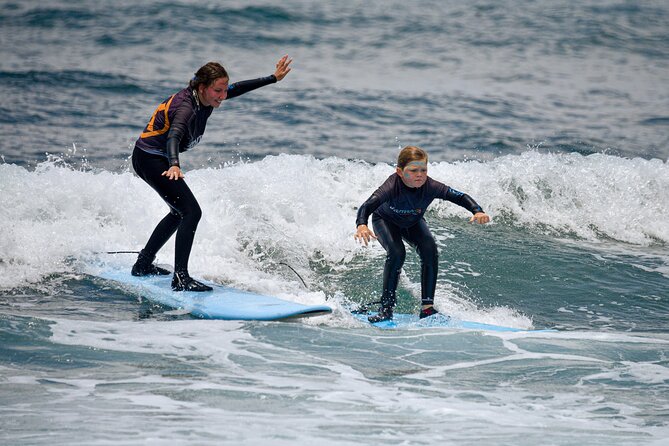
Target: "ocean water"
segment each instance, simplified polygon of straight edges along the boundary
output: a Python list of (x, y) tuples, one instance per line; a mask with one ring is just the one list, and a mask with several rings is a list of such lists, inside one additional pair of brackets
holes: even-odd
[[(57, 1), (3, 1), (0, 10), (0, 347), (0, 445), (198, 445), (221, 444), (248, 445), (664, 445), (669, 437), (669, 101), (669, 6), (664, 1), (342, 1)], [(187, 179), (203, 210), (189, 267), (194, 276), (298, 302), (333, 306), (332, 315), (290, 322), (207, 321), (148, 301), (96, 276), (102, 268), (131, 268), (135, 255), (106, 252), (139, 250), (167, 208), (128, 166), (132, 145), (159, 101), (184, 86), (200, 64), (221, 60), (235, 81), (269, 74), (283, 53), (294, 57), (293, 70), (283, 81), (225, 103), (210, 118), (202, 143), (181, 156)], [(494, 219), (488, 226), (470, 226), (465, 209), (435, 201), (426, 216), (441, 250), (436, 307), (455, 318), (547, 332), (496, 333), (435, 328), (382, 331), (358, 322), (348, 308), (379, 299), (384, 253), (377, 243), (365, 248), (353, 242), (356, 209), (393, 170), (399, 147), (418, 144), (430, 153), (429, 175), (473, 196)], [(418, 312), (421, 269), (416, 255), (409, 253), (400, 285), (398, 311)], [(173, 263), (172, 242), (158, 254), (158, 263)]]

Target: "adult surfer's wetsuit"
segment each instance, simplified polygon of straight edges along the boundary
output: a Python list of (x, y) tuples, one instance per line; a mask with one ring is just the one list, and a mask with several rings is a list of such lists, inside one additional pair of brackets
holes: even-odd
[(381, 300), (381, 314), (385, 310), (391, 318), (396, 299), (396, 289), (406, 253), (403, 239), (416, 249), (421, 259), (421, 299), (423, 305), (433, 305), (438, 269), (438, 250), (434, 239), (424, 219), (425, 211), (434, 199), (448, 200), (465, 208), (474, 214), (483, 210), (471, 197), (429, 177), (420, 188), (411, 188), (406, 186), (399, 175), (392, 174), (369, 198), (358, 210), (356, 222), (356, 226), (368, 224), (368, 219), (371, 214), (375, 234), (387, 253), (383, 277), (383, 292)]
[[(176, 232), (175, 252), (175, 273), (180, 271), (187, 272), (188, 263), (195, 232), (201, 216), (200, 206), (183, 178), (176, 180), (171, 180), (161, 174), (173, 166), (179, 166), (179, 154), (195, 146), (201, 138), (214, 107), (201, 105), (196, 94), (192, 87), (187, 87), (165, 100), (158, 106), (144, 130), (136, 142), (132, 157), (132, 162), (135, 173), (157, 191), (170, 208), (170, 212), (159, 222), (141, 253), (133, 270), (133, 274), (147, 272), (134, 270), (138, 268), (156, 268), (151, 264), (156, 254), (172, 235)], [(263, 86), (277, 82), (275, 75), (251, 80), (242, 81), (229, 85), (226, 99), (231, 99)]]

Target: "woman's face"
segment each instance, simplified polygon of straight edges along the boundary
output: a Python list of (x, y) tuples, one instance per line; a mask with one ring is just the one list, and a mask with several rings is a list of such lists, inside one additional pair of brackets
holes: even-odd
[(397, 167), (396, 171), (406, 186), (413, 188), (418, 188), (425, 184), (427, 177), (427, 160), (423, 159), (410, 162), (402, 169)]
[(199, 86), (198, 95), (203, 106), (210, 106), (217, 108), (221, 105), (222, 101), (226, 99), (229, 79), (224, 77), (215, 80), (212, 85), (208, 86), (202, 85)]

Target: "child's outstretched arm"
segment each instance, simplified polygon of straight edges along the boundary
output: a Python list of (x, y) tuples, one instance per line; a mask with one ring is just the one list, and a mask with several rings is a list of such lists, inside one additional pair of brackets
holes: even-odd
[(489, 222), (490, 218), (476, 202), (473, 198), (469, 196), (469, 195), (442, 184), (443, 189), (439, 197), (439, 198), (450, 201), (469, 210), (474, 215), (468, 220), (472, 223), (475, 222), (479, 224), (484, 224)]

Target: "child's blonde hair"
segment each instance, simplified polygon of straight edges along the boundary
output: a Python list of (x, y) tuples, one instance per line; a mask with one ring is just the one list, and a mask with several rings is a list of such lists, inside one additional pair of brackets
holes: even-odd
[(427, 153), (422, 149), (418, 147), (414, 146), (405, 146), (400, 152), (398, 156), (397, 165), (398, 168), (403, 169), (411, 162), (413, 161), (424, 160), (427, 164), (428, 158)]

